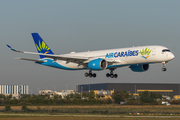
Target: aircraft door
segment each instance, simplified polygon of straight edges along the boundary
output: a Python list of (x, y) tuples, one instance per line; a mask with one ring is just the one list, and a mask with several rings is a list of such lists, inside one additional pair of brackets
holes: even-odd
[(153, 48), (152, 51), (152, 55), (155, 55), (156, 53), (156, 48)]

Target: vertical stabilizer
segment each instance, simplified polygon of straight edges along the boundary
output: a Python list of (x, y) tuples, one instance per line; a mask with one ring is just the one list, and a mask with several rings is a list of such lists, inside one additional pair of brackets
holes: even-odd
[[(49, 54), (54, 54), (49, 47), (45, 42), (39, 35), (38, 33), (32, 33), (32, 36), (34, 40), (35, 45), (37, 49), (38, 53)], [(46, 58), (44, 57), (46, 56), (40, 55), (41, 60), (42, 58)]]

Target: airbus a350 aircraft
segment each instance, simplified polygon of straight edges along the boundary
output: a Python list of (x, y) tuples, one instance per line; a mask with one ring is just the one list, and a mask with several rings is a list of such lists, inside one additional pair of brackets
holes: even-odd
[(32, 36), (34, 40), (38, 53), (33, 52), (29, 52), (16, 50), (11, 47), (7, 45), (10, 49), (16, 52), (31, 54), (38, 55), (41, 57), (37, 60), (24, 58), (17, 58), (23, 60), (34, 61), (35, 63), (48, 66), (67, 70), (89, 70), (89, 72), (86, 72), (85, 75), (87, 77), (96, 77), (96, 74), (91, 72), (94, 71), (98, 71), (108, 69), (110, 70), (110, 73), (107, 73), (106, 76), (112, 78), (117, 78), (118, 76), (119, 75), (113, 73), (114, 70), (120, 67), (129, 66), (130, 69), (135, 72), (144, 72), (148, 70), (149, 68), (149, 64), (158, 63), (162, 63), (163, 65), (162, 71), (166, 71), (166, 65), (170, 60), (174, 59), (174, 55), (173, 54), (168, 48), (161, 46), (147, 46), (133, 47), (125, 48), (111, 49), (95, 51), (80, 52), (78, 53), (72, 52), (68, 54), (55, 55), (49, 47), (43, 40), (39, 35), (38, 33), (32, 33)]

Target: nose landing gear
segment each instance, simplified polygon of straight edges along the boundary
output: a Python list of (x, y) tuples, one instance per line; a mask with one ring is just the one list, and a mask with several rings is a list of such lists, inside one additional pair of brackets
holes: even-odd
[(111, 70), (109, 75), (109, 73), (106, 74), (106, 77), (117, 78), (119, 76), (117, 74), (113, 74), (114, 69), (109, 69)]
[(90, 70), (88, 74), (86, 71), (85, 76), (86, 77), (94, 77), (95, 78), (96, 77), (96, 73), (92, 73), (92, 70)]
[(166, 71), (167, 70), (166, 66), (167, 62), (162, 62), (163, 66), (162, 71)]

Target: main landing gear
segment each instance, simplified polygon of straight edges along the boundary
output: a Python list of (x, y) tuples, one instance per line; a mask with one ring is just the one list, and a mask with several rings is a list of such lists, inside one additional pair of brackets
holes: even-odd
[(86, 77), (94, 77), (95, 78), (96, 77), (96, 73), (92, 73), (92, 70), (90, 70), (88, 74), (86, 71), (85, 76)]
[(119, 76), (117, 74), (113, 74), (114, 69), (110, 69), (110, 73), (108, 73), (107, 72), (106, 77), (117, 78)]
[[(106, 77), (115, 78), (119, 77), (118, 76), (117, 74), (113, 74), (113, 71), (116, 69), (110, 69), (110, 73), (108, 73), (107, 72)], [(86, 77), (94, 77), (95, 78), (96, 77), (96, 73), (92, 73), (92, 70), (90, 70), (88, 74), (86, 71), (85, 76)]]
[(167, 70), (166, 67), (167, 62), (162, 62), (163, 66), (162, 71), (166, 71)]

